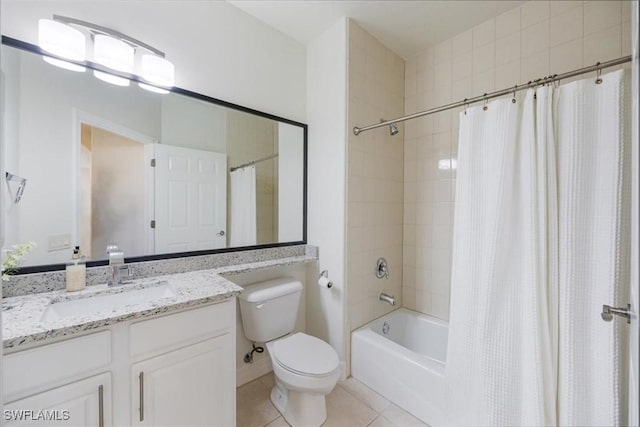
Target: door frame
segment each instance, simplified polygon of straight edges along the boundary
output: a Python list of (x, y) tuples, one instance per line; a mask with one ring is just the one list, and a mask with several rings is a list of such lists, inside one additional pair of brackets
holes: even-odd
[[(80, 236), (80, 189), (81, 125), (85, 124), (105, 130), (144, 144), (145, 168), (145, 221), (149, 226), (146, 230), (146, 255), (151, 255), (155, 253), (155, 238), (154, 229), (150, 228), (150, 222), (154, 217), (154, 194), (155, 186), (153, 169), (150, 164), (154, 154), (154, 147), (159, 141), (153, 137), (79, 109), (73, 108), (71, 148), (72, 158), (72, 179), (71, 188), (74, 195), (72, 202), (72, 234), (71, 239), (73, 247), (78, 245)], [(96, 258), (94, 253), (94, 259), (104, 259)], [(141, 256), (137, 254), (133, 256)]]

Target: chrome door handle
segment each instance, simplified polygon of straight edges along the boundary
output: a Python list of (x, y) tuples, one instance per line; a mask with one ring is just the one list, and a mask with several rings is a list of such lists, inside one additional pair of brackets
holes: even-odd
[(103, 385), (99, 385), (98, 390), (98, 413), (99, 421), (98, 426), (100, 427), (104, 427), (104, 389)]
[(222, 230), (217, 233), (215, 233), (219, 236), (225, 236), (225, 232), (226, 231)]
[(603, 305), (603, 309), (601, 315), (602, 319), (608, 322), (612, 320), (614, 315), (617, 316), (622, 317), (627, 319), (627, 323), (631, 323), (631, 305), (627, 303), (627, 308), (622, 308), (612, 307), (608, 305)]
[(140, 422), (144, 421), (144, 373), (142, 370), (139, 374), (139, 398), (140, 402), (139, 413), (139, 420)]

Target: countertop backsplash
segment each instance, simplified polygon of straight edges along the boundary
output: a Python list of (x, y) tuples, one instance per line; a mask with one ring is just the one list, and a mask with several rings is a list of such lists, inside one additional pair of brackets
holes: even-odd
[[(130, 263), (133, 270), (133, 279), (137, 279), (202, 270), (267, 261), (283, 258), (299, 257), (303, 256), (318, 257), (318, 248), (310, 245), (295, 245), (289, 246), (231, 252), (216, 254), (166, 259), (151, 261)], [(2, 294), (3, 298), (65, 289), (65, 270), (53, 271), (12, 276), (8, 281), (2, 283)], [(109, 266), (104, 266), (87, 268), (86, 286), (93, 286), (107, 283), (109, 275)]]

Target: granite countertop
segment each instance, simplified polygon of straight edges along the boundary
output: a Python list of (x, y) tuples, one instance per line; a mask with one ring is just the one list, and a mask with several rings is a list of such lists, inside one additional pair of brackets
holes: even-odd
[[(63, 337), (125, 321), (218, 302), (238, 295), (243, 289), (221, 275), (226, 276), (280, 266), (317, 261), (317, 255), (306, 254), (297, 256), (233, 265), (203, 270), (145, 278), (133, 281), (129, 284), (113, 287), (102, 284), (90, 286), (79, 292), (68, 293), (63, 290), (41, 293), (36, 293), (6, 298), (2, 302), (3, 348), (12, 351), (27, 345)], [(111, 299), (119, 298), (115, 295), (130, 291), (135, 292), (148, 288), (156, 288), (157, 292), (152, 291), (146, 298), (132, 298), (130, 302), (108, 305), (103, 303), (104, 310), (100, 307), (81, 315), (68, 314), (64, 316), (53, 315), (47, 311), (50, 305), (74, 300), (106, 296)]]

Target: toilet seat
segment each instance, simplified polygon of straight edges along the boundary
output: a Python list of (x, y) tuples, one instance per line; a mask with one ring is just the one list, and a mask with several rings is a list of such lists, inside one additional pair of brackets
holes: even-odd
[(276, 341), (272, 345), (270, 351), (273, 360), (284, 369), (299, 375), (314, 377), (324, 377), (333, 374), (339, 367), (339, 360), (336, 352), (329, 344), (315, 337), (302, 333), (297, 333)]

